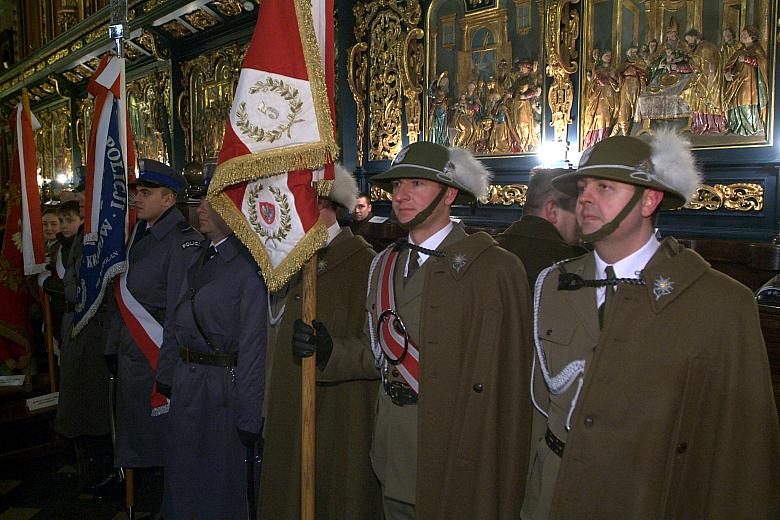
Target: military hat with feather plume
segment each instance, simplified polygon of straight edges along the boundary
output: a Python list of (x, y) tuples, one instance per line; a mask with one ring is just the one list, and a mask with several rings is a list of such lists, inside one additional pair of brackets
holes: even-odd
[(454, 203), (465, 203), (472, 202), (486, 194), (491, 177), (489, 170), (467, 150), (454, 147), (449, 148), (433, 142), (421, 141), (408, 145), (397, 154), (388, 170), (372, 177), (370, 182), (389, 192), (392, 192), (392, 181), (398, 179), (426, 179), (460, 190)]
[(662, 129), (647, 141), (637, 137), (623, 136), (610, 137), (590, 147), (583, 152), (577, 170), (553, 180), (553, 185), (559, 190), (571, 196), (577, 197), (577, 180), (586, 177), (602, 178), (664, 192), (664, 197), (658, 208), (664, 210), (681, 208), (693, 194), (701, 180), (701, 174), (697, 168), (688, 140), (670, 129)]
[(335, 164), (334, 180), (319, 180), (314, 182), (314, 187), (319, 197), (323, 197), (343, 206), (350, 209), (354, 206), (359, 191), (357, 183), (352, 173), (340, 164)]

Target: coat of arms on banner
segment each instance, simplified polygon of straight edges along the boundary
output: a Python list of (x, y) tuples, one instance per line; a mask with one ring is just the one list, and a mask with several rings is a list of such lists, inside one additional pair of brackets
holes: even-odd
[(246, 188), (243, 208), (243, 212), (247, 217), (250, 225), (254, 231), (263, 241), (267, 245), (277, 245), (287, 239), (292, 230), (291, 194), (283, 182), (276, 182), (271, 178), (257, 180), (249, 183)]

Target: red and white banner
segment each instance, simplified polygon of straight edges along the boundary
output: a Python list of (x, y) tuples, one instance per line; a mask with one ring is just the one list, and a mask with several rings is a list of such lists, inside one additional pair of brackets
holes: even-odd
[(279, 289), (326, 240), (327, 232), (319, 218), (313, 181), (333, 180), (333, 162), (337, 155), (333, 123), (334, 51), (333, 0), (275, 0), (262, 2), (254, 35), (243, 65), (215, 174), (209, 188), (209, 201), (253, 254), (271, 291)]
[[(153, 371), (156, 372), (160, 351), (163, 341), (163, 327), (135, 298), (127, 287), (127, 280), (129, 269), (121, 274), (115, 286), (115, 297), (123, 320), (134, 341), (149, 363)], [(156, 390), (156, 381), (151, 388), (151, 416), (157, 416), (167, 413), (170, 407), (170, 401)], [(127, 242), (131, 245), (135, 231)]]
[[(123, 151), (121, 161), (124, 171), (114, 168), (121, 175), (127, 172), (127, 182), (132, 183), (135, 179), (135, 154), (126, 103), (124, 68), (124, 60), (108, 52), (102, 58), (87, 87), (89, 95), (94, 98), (94, 113), (87, 151), (87, 170), (85, 182), (85, 208), (84, 235), (90, 239), (94, 239), (92, 234), (98, 232), (100, 220), (101, 196), (103, 192), (103, 183), (106, 178), (111, 179), (111, 174), (105, 176), (106, 163), (112, 164), (105, 160), (107, 145), (109, 138), (109, 128), (114, 100), (118, 101), (117, 110), (120, 121), (126, 121), (126, 125), (119, 125), (119, 149)], [(131, 212), (127, 212), (125, 234), (127, 236), (134, 223), (131, 219)]]
[(21, 227), (22, 249), (25, 275), (31, 275), (43, 272), (46, 267), (46, 254), (42, 228), (39, 187), (37, 181), (37, 167), (36, 148), (33, 133), (41, 126), (30, 110), (26, 89), (23, 93), (23, 101), (18, 104), (15, 111), (13, 127), (16, 133), (17, 147), (17, 153), (14, 159), (14, 167), (18, 166), (21, 177), (21, 183), (22, 223)]

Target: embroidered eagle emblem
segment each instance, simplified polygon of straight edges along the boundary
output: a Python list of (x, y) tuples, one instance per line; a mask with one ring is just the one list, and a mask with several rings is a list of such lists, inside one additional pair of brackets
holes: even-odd
[(462, 254), (455, 254), (452, 258), (451, 264), (453, 269), (458, 273), (464, 268), (467, 262), (466, 256)]

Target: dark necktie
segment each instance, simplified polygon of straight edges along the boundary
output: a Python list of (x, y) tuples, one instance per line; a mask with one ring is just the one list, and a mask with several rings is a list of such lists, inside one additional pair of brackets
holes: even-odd
[(407, 269), (407, 274), (404, 280), (404, 284), (418, 271), (419, 267), (419, 253), (415, 250), (410, 250), (409, 259)]
[(217, 255), (217, 251), (214, 245), (212, 243), (206, 251), (205, 259), (204, 260), (204, 264), (210, 260)]
[[(602, 329), (606, 319), (606, 314), (615, 293), (616, 286), (612, 285), (607, 285), (605, 288), (605, 297), (604, 301), (598, 310), (599, 314), (599, 325)], [(611, 280), (617, 279), (615, 273), (613, 266), (610, 265), (605, 267), (606, 279)]]
[(139, 225), (133, 240), (133, 246), (146, 236), (150, 232), (150, 228), (146, 222)]

